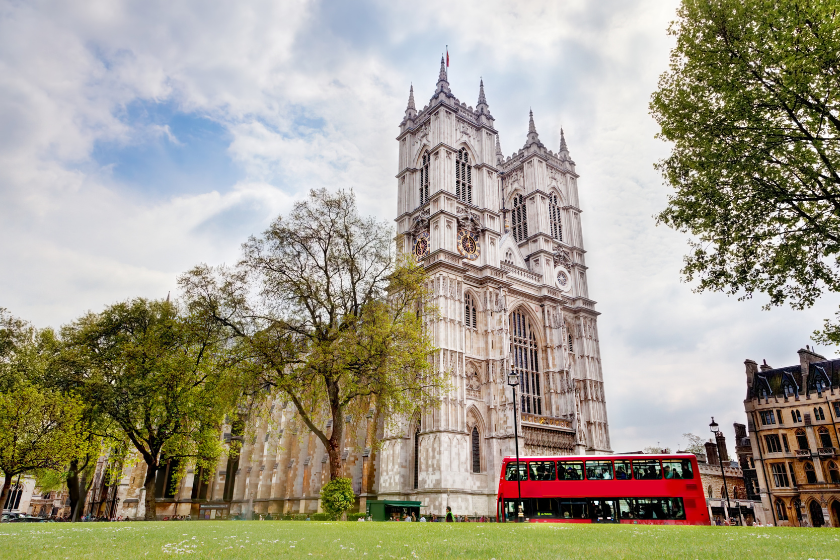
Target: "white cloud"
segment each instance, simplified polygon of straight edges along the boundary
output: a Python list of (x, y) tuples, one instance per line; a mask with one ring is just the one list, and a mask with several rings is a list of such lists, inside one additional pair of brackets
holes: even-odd
[[(667, 63), (671, 39), (664, 34), (677, 2), (635, 1), (428, 2), (423, 5), (387, 2), (254, 1), (231, 4), (107, 1), (95, 2), (5, 2), (0, 9), (0, 209), (0, 304), (42, 325), (59, 325), (90, 309), (133, 296), (161, 297), (174, 288), (176, 275), (198, 262), (233, 262), (241, 243), (313, 186), (354, 187), (366, 212), (390, 219), (395, 210), (396, 134), (412, 81), (420, 107), (433, 90), (443, 45), (449, 43), (451, 88), (464, 102), (475, 104), (482, 75), (506, 154), (523, 145), (531, 106), (543, 141), (556, 150), (562, 125), (579, 170), (592, 298), (599, 300), (601, 346), (614, 448), (627, 450), (657, 442), (676, 446), (683, 431), (702, 432), (712, 414), (722, 423), (742, 419), (743, 358), (768, 358), (775, 366), (796, 363), (796, 351), (837, 303), (834, 298), (805, 313), (759, 311), (759, 304), (715, 295), (696, 295), (677, 280), (686, 239), (653, 223), (652, 215), (664, 206), (668, 192), (651, 165), (667, 153), (648, 114), (648, 99)], [(190, 142), (168, 122), (134, 122), (126, 116), (138, 102), (212, 120), (232, 135), (225, 156), (241, 169), (242, 177), (223, 188), (199, 184), (189, 191), (164, 193), (122, 184), (114, 167), (97, 163), (96, 146), (117, 145), (127, 154), (157, 140), (188, 150)]]

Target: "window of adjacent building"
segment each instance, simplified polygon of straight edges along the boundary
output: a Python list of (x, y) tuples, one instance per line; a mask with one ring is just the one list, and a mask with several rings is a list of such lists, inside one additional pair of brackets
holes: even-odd
[(808, 441), (807, 436), (804, 430), (798, 429), (796, 433), (797, 442), (800, 450), (808, 450), (810, 449)]
[(510, 316), (511, 350), (513, 371), (519, 375), (522, 406), (522, 412), (542, 415), (542, 405), (538, 350), (536, 339), (530, 320), (522, 311), (514, 311)]
[(771, 425), (776, 424), (775, 413), (771, 410), (766, 411), (760, 411), (760, 415), (761, 421), (763, 425)]
[(833, 447), (831, 437), (828, 429), (824, 427), (818, 428), (818, 433), (820, 440), (822, 448), (829, 448)]
[(456, 198), (461, 201), (472, 204), (472, 192), (471, 169), (469, 158), (469, 154), (466, 148), (461, 148), (458, 153), (456, 164)]
[(771, 469), (775, 486), (781, 488), (785, 488), (790, 486), (788, 475), (784, 463), (771, 463)]
[(790, 462), (788, 464), (788, 470), (790, 475), (790, 479), (794, 487), (798, 486), (797, 478), (795, 472), (794, 463)]
[(513, 197), (513, 208), (511, 212), (511, 227), (514, 239), (518, 242), (524, 241), (528, 236), (527, 212), (525, 199), (520, 194)]
[(465, 297), (465, 324), (467, 328), (477, 328), (477, 321), (476, 308), (471, 295), (467, 294)]
[(423, 205), (429, 201), (429, 187), (430, 181), (429, 177), (430, 173), (430, 162), (431, 160), (430, 155), (428, 152), (423, 155), (421, 162), (420, 177), (420, 185), (419, 189), (420, 193), (420, 204)]
[(828, 465), (829, 479), (831, 483), (840, 483), (840, 470), (837, 463), (831, 460)]
[(836, 402), (834, 403), (833, 404), (835, 417), (840, 417), (840, 402)]
[(561, 210), (558, 202), (558, 198), (556, 194), (552, 194), (549, 199), (549, 212), (551, 236), (558, 241), (563, 241), (561, 217)]
[(794, 423), (800, 422), (801, 424), (802, 420), (801, 414), (799, 410), (792, 410), (791, 413), (792, 419)]
[(196, 500), (206, 500), (210, 479), (212, 475), (212, 469), (208, 469), (204, 467), (200, 467), (195, 469), (191, 499)]
[(19, 506), (23, 492), (24, 488), (23, 484), (16, 484), (11, 486), (5, 503), (2, 510), (15, 510), (19, 509)]
[(784, 424), (783, 423), (782, 411), (780, 410), (776, 410), (776, 416), (780, 425)]
[(176, 474), (180, 464), (179, 459), (168, 459), (156, 474), (155, 493), (155, 498), (174, 498), (177, 492)]
[(768, 453), (780, 453), (782, 450), (780, 440), (778, 434), (770, 434), (765, 436), (765, 441)]
[(814, 419), (818, 421), (821, 420), (825, 420), (825, 417), (824, 412), (822, 407), (815, 407), (814, 410)]
[(816, 473), (813, 464), (810, 462), (806, 462), (804, 465), (804, 469), (806, 477), (807, 484), (815, 484), (817, 481)]
[(775, 503), (776, 513), (778, 520), (788, 520), (787, 509), (783, 501), (778, 498)]
[(414, 438), (414, 453), (413, 486), (414, 489), (418, 489), (419, 485), (419, 461), (420, 457), (419, 454), (420, 432), (419, 424), (415, 429)]
[(571, 333), (569, 333), (567, 337), (567, 340), (568, 350), (571, 354), (573, 351), (573, 339)]
[(785, 397), (790, 397), (795, 396), (795, 390), (793, 386), (789, 383), (784, 383), (783, 388)]
[(790, 452), (790, 449), (788, 441), (786, 434), (782, 434), (781, 436), (784, 449), (785, 452)]
[(473, 473), (481, 473), (480, 448), (480, 436), (477, 427), (473, 426), (471, 437), (472, 449), (472, 469)]

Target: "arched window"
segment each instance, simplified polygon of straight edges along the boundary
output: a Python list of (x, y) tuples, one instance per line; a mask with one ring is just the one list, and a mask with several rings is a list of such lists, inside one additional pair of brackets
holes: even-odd
[(472, 204), (472, 194), (471, 167), (469, 161), (469, 155), (466, 148), (461, 148), (458, 152), (456, 164), (456, 196), (458, 200)]
[(830, 461), (828, 464), (829, 480), (833, 483), (840, 483), (840, 468), (838, 468), (838, 464), (834, 461)]
[(511, 226), (514, 238), (518, 243), (524, 240), (528, 237), (527, 214), (525, 200), (520, 194), (513, 197), (513, 208), (511, 214)]
[(825, 416), (822, 407), (815, 407), (814, 410), (814, 414), (815, 420), (825, 420)]
[(523, 413), (542, 414), (538, 351), (535, 335), (530, 321), (526, 315), (519, 311), (514, 311), (510, 316), (511, 352), (513, 369), (520, 377), (521, 404)]
[(549, 212), (551, 236), (558, 241), (563, 241), (561, 217), (560, 216), (560, 207), (558, 203), (558, 199), (556, 194), (552, 194), (549, 200)]
[(573, 339), (571, 333), (569, 333), (567, 339), (568, 350), (571, 354), (573, 351)]
[(775, 503), (776, 509), (776, 513), (778, 520), (788, 520), (787, 509), (784, 503), (781, 499), (777, 499)]
[(807, 483), (811, 484), (815, 484), (817, 481), (815, 470), (813, 464), (810, 462), (805, 462), (804, 469), (806, 477)]
[(472, 430), (471, 436), (472, 452), (472, 473), (481, 473), (480, 450), (480, 438), (479, 433), (475, 425)]
[(709, 498), (713, 498), (714, 496), (713, 489), (712, 485), (709, 485), (707, 489), (708, 496)]
[(817, 430), (820, 438), (822, 448), (829, 448), (833, 447), (831, 438), (828, 428), (822, 427)]
[(419, 461), (420, 457), (419, 452), (419, 446), (420, 434), (419, 421), (418, 425), (415, 430), (414, 437), (414, 461), (413, 484), (413, 488), (418, 490), (419, 484)]
[(420, 186), (419, 188), (420, 194), (419, 198), (421, 206), (429, 201), (429, 185), (430, 163), (430, 155), (427, 151), (422, 157), (420, 173)]
[(795, 390), (793, 386), (789, 383), (784, 383), (783, 387), (784, 389), (784, 396), (786, 397), (790, 397), (795, 395)]
[(3, 511), (7, 510), (11, 511), (19, 509), (19, 507), (24, 487), (22, 484), (15, 484), (10, 487), (5, 504), (4, 503)]
[(477, 328), (477, 320), (476, 309), (471, 295), (467, 294), (465, 297), (465, 313), (464, 320), (466, 328)]
[(794, 423), (798, 422), (802, 422), (801, 412), (798, 410), (792, 410), (791, 413), (792, 418)]
[(807, 436), (804, 430), (799, 429), (795, 432), (800, 451), (801, 450), (806, 450), (810, 449), (808, 441)]
[(514, 259), (513, 252), (509, 249), (508, 249), (505, 254), (505, 262), (510, 263), (508, 264), (513, 264)]

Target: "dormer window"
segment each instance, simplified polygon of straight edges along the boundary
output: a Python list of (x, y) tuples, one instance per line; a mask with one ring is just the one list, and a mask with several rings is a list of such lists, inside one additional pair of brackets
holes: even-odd
[(426, 204), (429, 200), (429, 183), (430, 161), (430, 155), (428, 152), (423, 155), (421, 164), (419, 193), (420, 205)]
[(461, 148), (458, 153), (456, 164), (456, 195), (457, 199), (468, 204), (472, 204), (472, 193), (471, 166), (469, 160), (469, 154), (466, 148)]
[(558, 203), (558, 198), (556, 194), (553, 194), (549, 199), (549, 212), (551, 236), (558, 241), (563, 241), (562, 226), (560, 214), (560, 207)]
[(514, 239), (518, 242), (524, 241), (528, 237), (527, 212), (524, 198), (520, 195), (516, 195), (513, 199), (513, 206), (511, 220), (511, 227)]

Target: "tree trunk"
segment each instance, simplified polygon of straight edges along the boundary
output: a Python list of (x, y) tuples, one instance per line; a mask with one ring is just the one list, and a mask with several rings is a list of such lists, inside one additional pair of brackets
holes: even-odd
[(71, 521), (75, 522), (78, 517), (78, 507), (80, 500), (80, 485), (78, 467), (78, 460), (74, 459), (70, 463), (68, 475), (66, 482), (71, 509)]
[(341, 446), (343, 437), (343, 418), (341, 417), (342, 411), (339, 409), (333, 411), (333, 422), (332, 431), (326, 448), (328, 453), (330, 469), (330, 478), (331, 480), (342, 476), (343, 467), (341, 455), (342, 451)]
[(156, 515), (155, 482), (157, 470), (157, 464), (149, 464), (147, 461), (147, 470), (144, 483), (145, 493), (145, 511), (144, 520), (148, 521), (152, 521), (156, 520)]
[(0, 493), (0, 512), (4, 506), (9, 496), (13, 474), (6, 473), (4, 479), (2, 489), (2, 493)]

